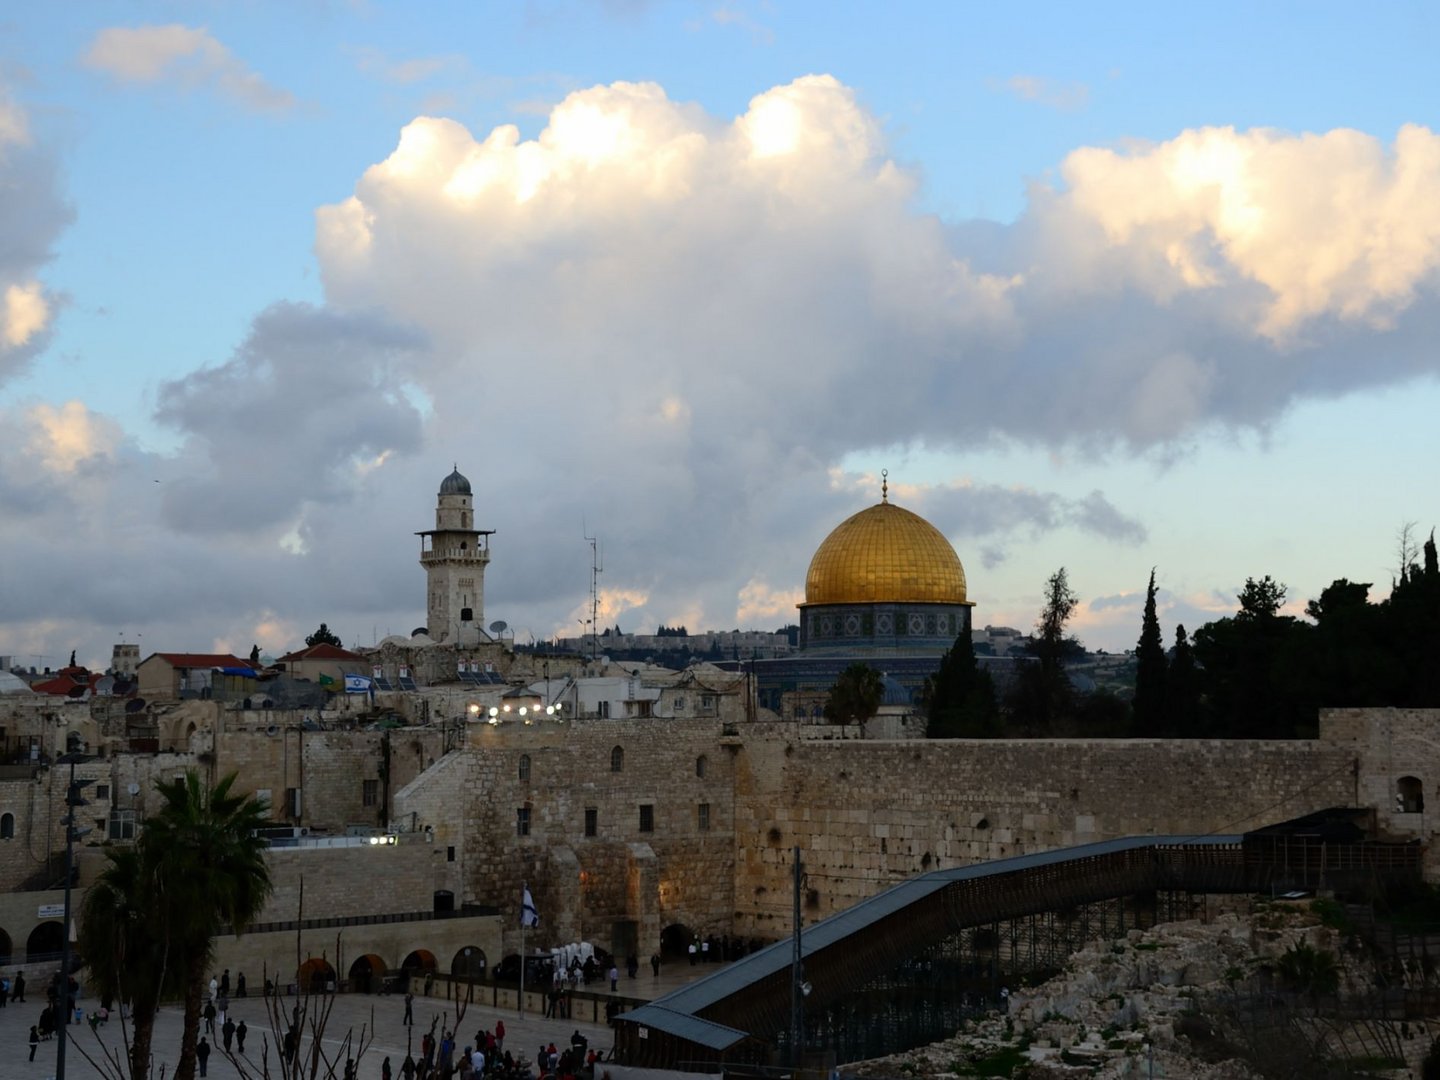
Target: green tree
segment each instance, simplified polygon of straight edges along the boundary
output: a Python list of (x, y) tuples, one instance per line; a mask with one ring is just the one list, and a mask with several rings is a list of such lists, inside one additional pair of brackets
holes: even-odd
[(830, 691), (824, 709), (824, 715), (831, 723), (862, 723), (875, 715), (883, 698), (883, 683), (878, 671), (864, 663), (856, 662), (848, 666), (838, 677)]
[(1200, 684), (1194, 654), (1183, 624), (1177, 624), (1175, 642), (1168, 666), (1165, 687), (1165, 710), (1170, 732), (1182, 737), (1194, 737), (1200, 734)]
[(144, 858), (146, 847), (142, 845), (108, 850), (108, 863), (85, 896), (79, 911), (79, 948), (87, 963), (90, 979), (98, 995), (128, 1005), (132, 1029), (129, 1057), (130, 1077), (140, 1080), (148, 1076), (155, 1019), (161, 996), (177, 996), (183, 992), (178, 965), (174, 963), (168, 938), (156, 932), (154, 919), (158, 897), (154, 866)]
[(976, 663), (972, 629), (967, 625), (944, 655), (936, 672), (925, 680), (924, 698), (927, 712), (927, 736), (931, 738), (969, 738), (992, 737), (1001, 733), (992, 677)]
[(1280, 614), (1287, 588), (1267, 575), (1259, 581), (1249, 577), (1239, 597), (1240, 609), (1236, 615), (1204, 625), (1194, 636), (1195, 657), (1204, 674), (1202, 733), (1220, 737), (1273, 738), (1309, 737), (1315, 734), (1321, 690), (1313, 681), (1311, 628), (1292, 617)]
[(158, 813), (146, 821), (139, 844), (142, 861), (149, 870), (154, 905), (152, 921), (156, 933), (162, 934), (184, 980), (184, 1025), (180, 1058), (174, 1074), (175, 1080), (193, 1080), (196, 1066), (195, 1055), (204, 989), (213, 956), (213, 939), (225, 926), (239, 934), (260, 912), (272, 888), (264, 854), (267, 846), (255, 833), (268, 822), (268, 809), (253, 797), (233, 793), (234, 773), (210, 788), (192, 771), (182, 777), (155, 785), (164, 803)]
[(1153, 568), (1150, 575), (1142, 623), (1142, 629), (1136, 650), (1136, 682), (1133, 703), (1134, 733), (1141, 736), (1156, 736), (1167, 733), (1170, 725), (1165, 714), (1165, 686), (1167, 670), (1167, 661), (1157, 614), (1155, 572)]
[(322, 622), (314, 633), (306, 637), (305, 641), (307, 646), (312, 646), (322, 644), (329, 644), (339, 648), (344, 646), (341, 639), (331, 631), (326, 623)]
[(1313, 998), (1337, 993), (1340, 981), (1340, 970), (1335, 954), (1327, 950), (1318, 950), (1306, 943), (1298, 943), (1289, 947), (1277, 960), (1277, 971), (1290, 988)]
[(1049, 734), (1070, 719), (1074, 695), (1063, 665), (1066, 655), (1079, 648), (1077, 643), (1066, 635), (1065, 628), (1078, 603), (1078, 597), (1069, 585), (1067, 569), (1062, 567), (1046, 580), (1044, 606), (1036, 624), (1036, 636), (1031, 648), (1038, 662), (1024, 665), (1018, 671), (1009, 696), (1010, 711), (1019, 725), (1032, 734)]

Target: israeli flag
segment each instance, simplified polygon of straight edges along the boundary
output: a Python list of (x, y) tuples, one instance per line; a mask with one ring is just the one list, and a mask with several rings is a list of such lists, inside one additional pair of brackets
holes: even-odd
[(521, 923), (522, 927), (539, 927), (540, 919), (528, 886), (522, 886), (522, 896)]
[(353, 674), (345, 674), (344, 679), (345, 692), (350, 693), (367, 693), (371, 688), (371, 680), (365, 676)]

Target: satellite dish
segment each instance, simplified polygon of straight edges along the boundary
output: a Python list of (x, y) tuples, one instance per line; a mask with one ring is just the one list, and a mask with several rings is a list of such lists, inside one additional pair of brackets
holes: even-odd
[(143, 711), (146, 706), (145, 699), (136, 697), (127, 701), (125, 708), (126, 713), (135, 713)]
[(493, 634), (499, 634), (508, 629), (508, 623), (502, 620), (496, 620), (490, 624), (489, 631)]
[(141, 787), (137, 784), (133, 782), (127, 785), (127, 793), (133, 797), (139, 793)]

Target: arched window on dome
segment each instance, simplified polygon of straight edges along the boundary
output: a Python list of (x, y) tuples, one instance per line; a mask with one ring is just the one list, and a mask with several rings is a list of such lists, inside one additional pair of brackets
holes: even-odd
[(1414, 776), (1404, 776), (1397, 781), (1396, 794), (1396, 810), (1400, 813), (1422, 813), (1424, 808), (1423, 782)]
[(618, 773), (623, 771), (624, 759), (624, 751), (621, 746), (617, 745), (612, 748), (610, 759), (610, 767), (612, 772)]

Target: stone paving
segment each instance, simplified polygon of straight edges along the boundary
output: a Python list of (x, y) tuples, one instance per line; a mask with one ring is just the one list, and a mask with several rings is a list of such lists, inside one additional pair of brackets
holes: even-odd
[[(339, 1054), (348, 1029), (358, 1037), (363, 1024), (368, 1030), (373, 1022), (373, 1041), (359, 1062), (359, 1080), (379, 1080), (383, 1059), (389, 1055), (395, 1080), (399, 1080), (409, 1036), (413, 1052), (418, 1058), (420, 1039), (436, 1016), (442, 1017), (436, 1029), (454, 1026), (454, 1005), (441, 996), (414, 998), (414, 1028), (403, 1025), (404, 995), (338, 994), (323, 1038), (327, 1054)], [(604, 1019), (604, 993), (577, 996), (572, 1019), (549, 1020), (529, 1008), (522, 1019), (514, 1008), (493, 1008), (489, 985), (476, 988), (476, 997), (460, 1022), (458, 1048), (472, 1042), (478, 1029), (492, 1030), (497, 1019), (505, 1020), (507, 1049), (532, 1061), (542, 1041), (563, 1050), (577, 1028), (597, 1050), (608, 1051), (614, 1042)], [(43, 991), (38, 998), (31, 992), (25, 1004), (13, 1003), (0, 1011), (0, 1080), (51, 1080), (56, 1077), (56, 1040), (41, 1041), (33, 1063), (29, 1061), (28, 1033), (44, 1005)], [(67, 1028), (66, 1078), (89, 1078), (107, 1075), (88, 1062), (81, 1050), (98, 1059), (98, 1046), (117, 1048), (123, 1043), (118, 1018), (93, 1032), (87, 1024)], [(621, 976), (618, 996), (629, 1001), (653, 999), (698, 977), (719, 970), (720, 965), (689, 966), (677, 964), (667, 966), (656, 979), (646, 969), (634, 980)], [(260, 1052), (270, 1031), (263, 997), (231, 1000), (231, 1016), (247, 1024), (246, 1071), (251, 1077), (260, 1075)], [(154, 1039), (155, 1078), (172, 1075), (182, 1032), (182, 1012), (172, 1005), (159, 1011)], [(215, 1080), (235, 1080), (243, 1075), (222, 1053), (217, 1032), (207, 1074)], [(270, 1058), (273, 1076), (279, 1076), (272, 1036)], [(93, 998), (81, 996), (87, 1012), (97, 1005)], [(284, 998), (287, 1013), (297, 999)]]

